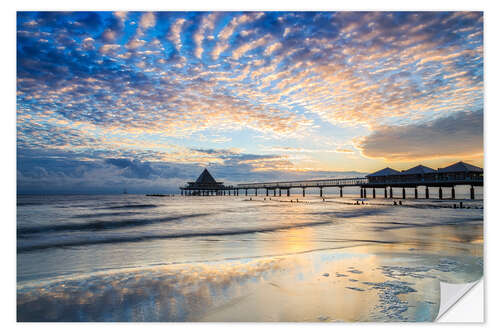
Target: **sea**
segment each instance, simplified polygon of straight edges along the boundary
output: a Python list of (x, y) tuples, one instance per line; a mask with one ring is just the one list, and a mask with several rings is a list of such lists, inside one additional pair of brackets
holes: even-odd
[(254, 195), (197, 197), (173, 196), (158, 197), (135, 194), (107, 195), (17, 195), (17, 320), (21, 322), (68, 321), (128, 322), (133, 321), (283, 322), (322, 321), (352, 322), (393, 321), (433, 321), (439, 312), (440, 282), (465, 283), (479, 280), (483, 274), (483, 203), (481, 190), (476, 191), (476, 200), (468, 200), (468, 189), (457, 191), (457, 200), (430, 199), (389, 199), (377, 198), (360, 199), (357, 190), (343, 196), (328, 194), (322, 198), (316, 194), (266, 197), (262, 194)]

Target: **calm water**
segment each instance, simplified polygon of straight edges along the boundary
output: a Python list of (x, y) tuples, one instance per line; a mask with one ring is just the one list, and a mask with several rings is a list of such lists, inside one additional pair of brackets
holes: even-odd
[(453, 201), (423, 200), (405, 200), (403, 206), (394, 206), (392, 200), (368, 199), (365, 205), (354, 205), (354, 198), (328, 197), (325, 202), (316, 196), (277, 197), (270, 201), (261, 197), (184, 197), (148, 197), (140, 195), (100, 196), (18, 196), (17, 219), (17, 312), (19, 321), (426, 321), (434, 319), (439, 309), (439, 281), (462, 283), (476, 280), (483, 275), (483, 201), (462, 200), (468, 209), (452, 209)]

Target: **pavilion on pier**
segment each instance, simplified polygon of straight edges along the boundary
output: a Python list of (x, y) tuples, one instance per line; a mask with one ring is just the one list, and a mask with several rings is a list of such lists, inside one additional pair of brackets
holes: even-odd
[(217, 182), (207, 169), (205, 168), (195, 182), (189, 182), (184, 186), (180, 187), (181, 195), (192, 196), (201, 196), (220, 195), (224, 195), (234, 187), (232, 186), (225, 186), (223, 182)]

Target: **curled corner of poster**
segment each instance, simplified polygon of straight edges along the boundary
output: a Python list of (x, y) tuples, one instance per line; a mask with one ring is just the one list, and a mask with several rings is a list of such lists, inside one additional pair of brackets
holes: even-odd
[(443, 282), (440, 283), (440, 291), (441, 295), (440, 300), (440, 307), (439, 312), (436, 318), (436, 322), (445, 322), (456, 323), (460, 322), (479, 323), (484, 323), (484, 284), (483, 279), (481, 279), (470, 283), (460, 284), (451, 284)]

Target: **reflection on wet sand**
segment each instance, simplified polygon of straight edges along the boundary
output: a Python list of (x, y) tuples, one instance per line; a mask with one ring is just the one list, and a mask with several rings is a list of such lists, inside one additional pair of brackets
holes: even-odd
[[(473, 257), (462, 257), (446, 261), (435, 255), (403, 255), (405, 249), (384, 245), (371, 245), (349, 249), (349, 253), (329, 250), (275, 258), (190, 265), (175, 265), (141, 271), (134, 270), (104, 273), (86, 277), (82, 276), (62, 282), (56, 281), (40, 287), (26, 285), (18, 299), (18, 320), (59, 321), (276, 321), (417, 321), (430, 320), (438, 313), (439, 295), (439, 280), (475, 280), (482, 267), (482, 262)], [(296, 238), (289, 249), (299, 250)], [(130, 311), (122, 312), (124, 302)]]

